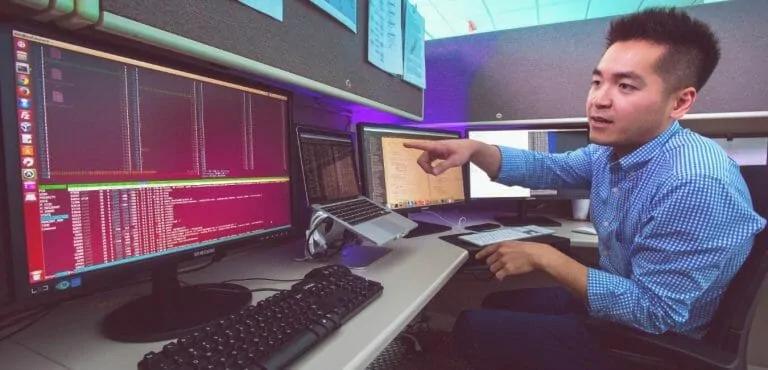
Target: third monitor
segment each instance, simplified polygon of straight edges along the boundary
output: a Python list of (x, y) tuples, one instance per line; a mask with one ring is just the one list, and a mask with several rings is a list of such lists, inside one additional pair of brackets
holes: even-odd
[[(467, 138), (494, 145), (534, 151), (544, 153), (563, 153), (584, 147), (589, 144), (588, 130), (584, 127), (574, 127), (549, 125), (533, 127), (527, 126), (513, 126), (486, 128), (471, 128), (467, 130)], [(495, 204), (504, 199), (514, 200), (518, 201), (518, 212), (513, 215), (498, 215), (496, 220), (507, 226), (529, 225), (533, 224), (541, 226), (560, 226), (558, 222), (545, 217), (528, 215), (526, 200), (535, 199), (574, 199), (589, 198), (589, 191), (585, 189), (531, 189), (519, 186), (508, 186), (494, 182), (478, 167), (472, 164), (469, 171), (469, 194), (473, 202), (485, 200), (491, 201)]]

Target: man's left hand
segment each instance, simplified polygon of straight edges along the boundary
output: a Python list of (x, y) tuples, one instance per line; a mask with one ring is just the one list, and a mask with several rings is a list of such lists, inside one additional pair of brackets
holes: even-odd
[(517, 241), (507, 241), (486, 247), (477, 253), (475, 258), (479, 260), (485, 260), (491, 271), (499, 281), (503, 280), (506, 276), (524, 274), (540, 268), (540, 262), (543, 255), (554, 248), (547, 244), (531, 242)]

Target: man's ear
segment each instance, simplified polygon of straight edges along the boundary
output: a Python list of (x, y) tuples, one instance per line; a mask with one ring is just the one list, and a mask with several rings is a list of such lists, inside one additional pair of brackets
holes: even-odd
[(693, 87), (688, 87), (673, 94), (674, 101), (672, 107), (670, 114), (670, 118), (677, 120), (683, 117), (692, 107), (696, 99), (697, 95), (697, 90)]

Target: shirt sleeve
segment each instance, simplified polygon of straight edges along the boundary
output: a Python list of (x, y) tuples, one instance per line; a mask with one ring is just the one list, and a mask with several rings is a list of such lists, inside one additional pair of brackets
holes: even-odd
[(586, 188), (590, 186), (592, 177), (591, 162), (593, 147), (589, 146), (565, 153), (550, 154), (505, 147), (499, 147), (501, 158), (499, 174), (494, 181), (507, 185), (517, 185), (534, 189), (547, 189), (570, 188), (575, 189)]
[(722, 180), (710, 178), (676, 180), (660, 192), (651, 203), (648, 218), (632, 246), (630, 254), (631, 275), (627, 278), (595, 269), (588, 269), (587, 296), (590, 315), (628, 325), (650, 333), (662, 333), (686, 322), (689, 318), (693, 302), (702, 296), (720, 274), (729, 274), (728, 282), (744, 261), (751, 248), (754, 235), (763, 227), (764, 221), (754, 213), (747, 195)]

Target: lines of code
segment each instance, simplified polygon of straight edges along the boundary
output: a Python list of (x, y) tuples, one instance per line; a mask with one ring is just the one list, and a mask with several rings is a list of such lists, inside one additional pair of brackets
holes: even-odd
[(288, 98), (279, 94), (42, 38), (31, 36), (27, 55), (31, 108), (35, 119), (31, 122), (34, 150), (28, 150), (37, 171), (24, 178), (25, 220), (27, 227), (28, 262), (31, 282), (47, 281), (52, 278), (223, 241), (228, 241), (286, 227), (291, 224), (289, 165), (287, 141)]

